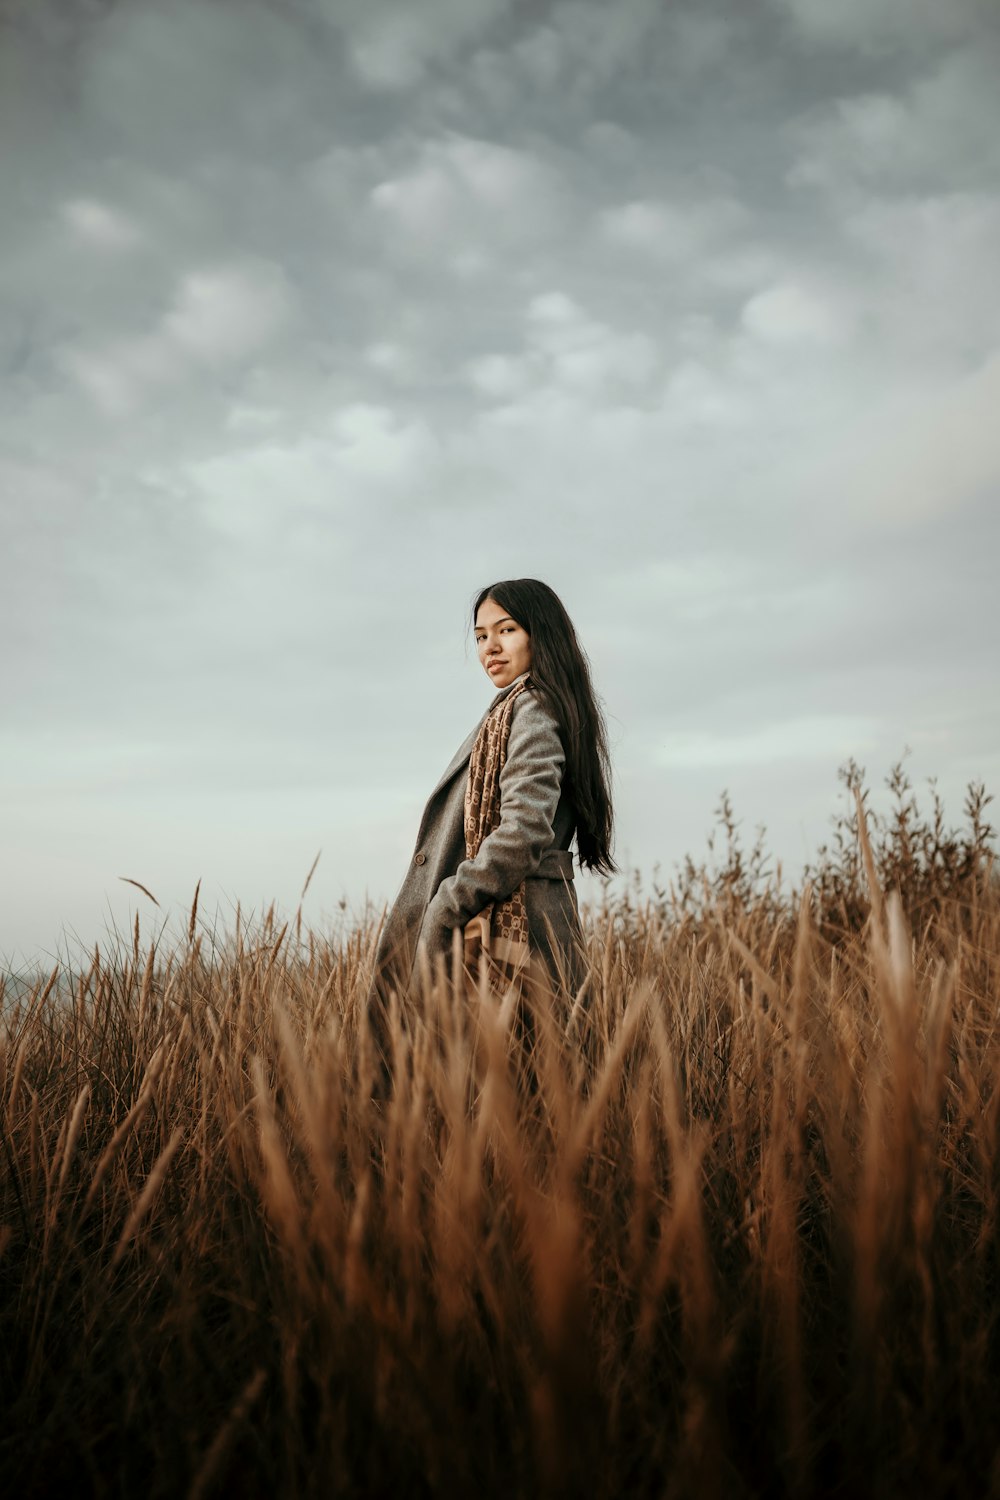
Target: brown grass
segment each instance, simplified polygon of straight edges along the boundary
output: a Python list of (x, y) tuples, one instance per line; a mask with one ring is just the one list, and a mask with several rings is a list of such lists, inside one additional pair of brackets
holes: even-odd
[(917, 839), (907, 864), (892, 866), (892, 823), (872, 819), (869, 848), (845, 841), (839, 868), (829, 851), (806, 891), (786, 897), (741, 858), (714, 873), (691, 866), (679, 890), (607, 897), (588, 922), (589, 993), (541, 1012), (530, 1066), (515, 1039), (517, 1017), (484, 995), (468, 999), (438, 974), (394, 1014), (395, 1093), (376, 1105), (361, 1006), (370, 966), (370, 927), (333, 944), (266, 919), (211, 943), (195, 923), (169, 953), (134, 936), (72, 978), (63, 970), (3, 1010), (0, 1366), (5, 1413), (0, 1460), (11, 1493), (326, 1495), (415, 1494), (769, 1496), (1000, 1494), (998, 1271), (1000, 904), (982, 819), (935, 887)]

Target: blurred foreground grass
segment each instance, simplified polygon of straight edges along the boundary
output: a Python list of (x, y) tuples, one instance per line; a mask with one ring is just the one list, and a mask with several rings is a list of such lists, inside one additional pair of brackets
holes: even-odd
[(331, 941), (266, 919), (210, 941), (196, 921), (169, 952), (133, 934), (72, 979), (59, 971), (2, 1009), (0, 1203), (0, 1467), (12, 1495), (602, 1495), (747, 1496), (1000, 1494), (998, 1269), (1000, 1176), (1000, 905), (982, 788), (970, 788), (964, 832), (947, 831), (939, 805), (924, 819), (898, 766), (892, 812), (858, 829), (866, 795), (856, 766), (843, 773), (854, 800), (800, 892), (781, 892), (758, 845), (745, 855), (724, 800), (725, 855), (714, 869), (688, 861), (671, 888), (610, 893), (586, 921), (590, 978), (584, 992), (540, 1015), (529, 1088), (510, 1009), (457, 993), (441, 977), (406, 999), (394, 1022), (396, 1090), (374, 1106), (362, 1013), (374, 930)]

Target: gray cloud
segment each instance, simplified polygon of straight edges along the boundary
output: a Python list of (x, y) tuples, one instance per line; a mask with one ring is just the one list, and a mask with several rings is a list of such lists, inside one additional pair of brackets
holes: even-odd
[(902, 47), (917, 52), (926, 51), (945, 43), (963, 40), (980, 27), (988, 26), (990, 19), (989, 7), (980, 0), (958, 0), (946, 7), (934, 4), (932, 0), (844, 0), (836, 6), (823, 5), (822, 0), (773, 0), (777, 9), (784, 12), (800, 35), (812, 43), (878, 55)]
[(309, 896), (316, 919), (340, 896), (391, 895), (427, 789), (484, 701), (462, 616), (479, 584), (511, 573), (544, 576), (561, 591), (591, 652), (616, 742), (622, 851), (647, 869), (698, 848), (723, 784), (792, 866), (811, 854), (836, 794), (835, 765), (853, 752), (878, 775), (910, 743), (917, 775), (936, 774), (955, 811), (968, 776), (997, 780), (996, 629), (989, 572), (998, 537), (1000, 337), (993, 284), (1000, 213), (995, 25), (985, 8), (772, 0), (754, 7), (434, 2), (430, 11), (305, 0), (288, 5), (8, 6), (0, 58), (0, 191), (7, 209), (0, 246), (0, 513), (5, 567), (1, 818), (7, 849), (0, 952), (35, 952), (69, 922), (83, 933), (129, 911), (131, 873), (178, 906), (203, 875), (207, 900), (292, 900), (319, 844), (327, 851)]
[(318, 11), (344, 39), (352, 66), (362, 81), (376, 90), (407, 89), (422, 82), (430, 65), (449, 61), (468, 41), (478, 38), (510, 10), (509, 0), (426, 0), (419, 10), (401, 0), (387, 0), (376, 8), (361, 0), (318, 0)]

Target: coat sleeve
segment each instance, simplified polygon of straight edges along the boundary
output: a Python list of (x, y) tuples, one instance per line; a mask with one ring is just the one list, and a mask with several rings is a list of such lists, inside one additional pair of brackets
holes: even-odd
[(526, 877), (532, 874), (553, 842), (553, 825), (562, 787), (565, 756), (554, 715), (533, 690), (520, 694), (511, 718), (506, 762), (500, 773), (500, 824), (484, 839), (476, 857), (462, 861), (454, 875), (445, 878), (428, 904), (419, 936), (432, 952), (448, 948), (452, 928), (463, 925), (490, 903), (507, 899)]

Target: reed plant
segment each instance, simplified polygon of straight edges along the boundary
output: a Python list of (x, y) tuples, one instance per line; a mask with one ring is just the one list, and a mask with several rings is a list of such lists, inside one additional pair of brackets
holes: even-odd
[(3, 1396), (0, 1466), (13, 1494), (176, 1495), (855, 1496), (999, 1494), (1000, 903), (981, 788), (961, 836), (908, 815), (903, 862), (891, 817), (876, 818), (854, 773), (850, 833), (824, 851), (805, 886), (783, 893), (758, 854), (742, 855), (730, 807), (722, 866), (687, 864), (671, 888), (608, 890), (586, 919), (587, 981), (578, 994), (535, 995), (530, 1049), (520, 1006), (425, 965), (389, 1017), (392, 1089), (384, 1094), (365, 1016), (375, 924), (326, 940), (274, 915), (210, 934), (194, 909), (181, 938), (146, 941), (137, 926), (70, 975), (63, 966), (4, 1005), (0, 1062), (0, 1378)]

